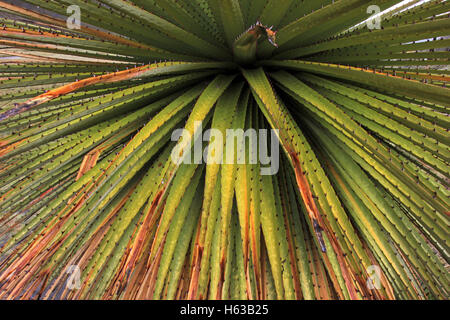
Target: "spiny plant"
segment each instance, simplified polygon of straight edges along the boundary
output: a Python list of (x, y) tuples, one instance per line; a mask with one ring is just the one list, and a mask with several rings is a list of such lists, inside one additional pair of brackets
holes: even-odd
[[(400, 0), (30, 0), (22, 1), (1, 1), (0, 66), (0, 299), (449, 299), (449, 129), (448, 49), (450, 41), (450, 1), (412, 1), (385, 13)], [(199, 135), (198, 121), (225, 134), (227, 129), (276, 129), (282, 150), (276, 175), (260, 175), (261, 163), (174, 163), (172, 150), (190, 150), (194, 141), (170, 139), (175, 129), (184, 128), (194, 137)], [(67, 7), (80, 8), (81, 29), (72, 29), (67, 23)], [(369, 5), (377, 5), (381, 11), (379, 29), (368, 28)], [(248, 140), (237, 146), (247, 153), (272, 142)], [(208, 151), (207, 157), (226, 157), (227, 140)]]

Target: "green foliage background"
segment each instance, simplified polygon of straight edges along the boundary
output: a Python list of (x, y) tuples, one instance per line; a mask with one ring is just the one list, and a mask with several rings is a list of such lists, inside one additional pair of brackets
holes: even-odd
[[(409, 8), (410, 4), (381, 15), (381, 29), (370, 30), (365, 24), (353, 27), (368, 18), (368, 5), (378, 5), (382, 11), (401, 1), (385, 0), (30, 0), (1, 2), (0, 65), (0, 299), (427, 299), (449, 299), (449, 163), (450, 159), (448, 66), (450, 25), (448, 1), (431, 1)], [(184, 128), (194, 135), (196, 121), (225, 133), (226, 129), (278, 129), (282, 150), (279, 173), (262, 177), (259, 164), (173, 164), (170, 153), (178, 145), (169, 138), (175, 129)], [(82, 29), (67, 29), (67, 7), (80, 6)], [(255, 29), (256, 21), (276, 32), (276, 47), (268, 41), (264, 28)], [(225, 145), (215, 151), (224, 156)], [(248, 153), (250, 141), (243, 146)]]

